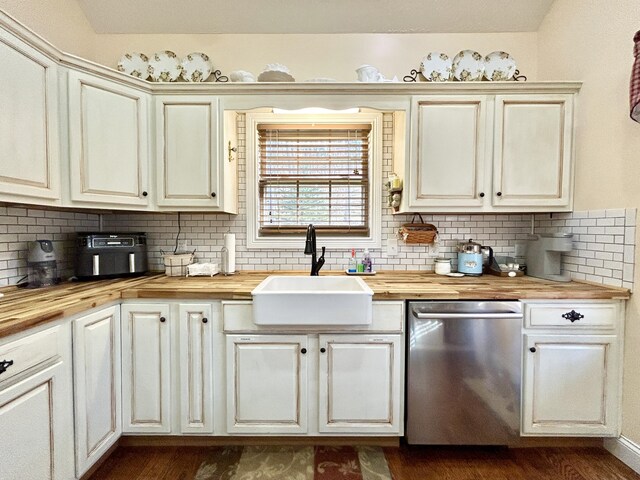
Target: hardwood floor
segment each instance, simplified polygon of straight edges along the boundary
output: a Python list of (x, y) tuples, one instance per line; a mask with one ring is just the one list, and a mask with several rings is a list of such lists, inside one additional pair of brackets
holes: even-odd
[[(404, 445), (398, 448), (384, 448), (391, 474), (395, 480), (587, 480), (640, 480), (640, 476), (602, 448), (565, 447), (561, 448), (526, 448), (520, 449), (461, 447), (422, 447)], [(119, 447), (89, 479), (94, 480), (192, 480), (200, 465), (214, 447)]]

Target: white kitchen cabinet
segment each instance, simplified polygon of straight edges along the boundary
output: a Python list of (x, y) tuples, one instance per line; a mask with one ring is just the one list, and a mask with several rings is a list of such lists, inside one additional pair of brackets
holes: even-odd
[(213, 361), (212, 338), (213, 320), (211, 304), (180, 304), (178, 317), (179, 327), (179, 356), (180, 380), (180, 431), (185, 434), (198, 433), (213, 433), (213, 406)]
[(522, 425), (522, 435), (585, 436), (618, 436), (620, 427), (620, 415), (622, 347), (622, 302), (600, 301), (525, 301), (524, 306), (525, 322), (524, 339)]
[(121, 359), (120, 336), (120, 307), (119, 304), (73, 320), (74, 391), (76, 446), (76, 473), (79, 479), (97, 460), (99, 460), (119, 438), (122, 431), (121, 398)]
[(234, 157), (229, 161), (230, 153), (223, 143), (233, 141), (233, 147), (237, 146), (236, 140), (228, 137), (235, 129), (235, 117), (226, 119), (220, 115), (219, 98), (212, 96), (192, 96), (159, 96), (155, 98), (156, 141), (157, 159), (157, 206), (162, 207), (172, 207), (172, 210), (205, 208), (210, 211), (227, 211), (235, 214), (235, 171), (237, 163)]
[(319, 430), (323, 433), (390, 433), (400, 434), (402, 420), (400, 416), (401, 380), (401, 335), (390, 335), (337, 334), (319, 336)]
[(0, 79), (0, 201), (50, 205), (60, 203), (59, 127), (58, 88), (58, 67), (55, 61), (5, 29), (0, 29), (0, 62), (4, 73)]
[(308, 340), (306, 335), (227, 335), (227, 429), (229, 433), (257, 433), (274, 434), (307, 432), (307, 379)]
[(0, 477), (4, 480), (68, 480), (74, 478), (72, 369), (71, 364), (71, 334), (69, 324), (65, 323), (16, 339), (8, 338), (0, 346), (0, 361), (14, 361), (0, 376), (0, 449), (2, 456), (0, 463)]
[(411, 154), (395, 169), (406, 172), (404, 196), (400, 211), (441, 212), (502, 212), (571, 211), (573, 195), (573, 108), (575, 93), (491, 94), (482, 94), (413, 96), (412, 103)]
[(70, 195), (72, 204), (109, 205), (113, 208), (126, 208), (143, 209), (149, 204), (148, 170), (149, 160), (149, 95), (135, 88), (85, 73), (68, 70), (69, 153)]
[(571, 210), (572, 204), (573, 103), (573, 95), (567, 94), (557, 95), (541, 94), (539, 95), (496, 95), (495, 100), (495, 115), (492, 205), (497, 208), (506, 207), (540, 207), (556, 210)]
[(491, 141), (487, 136), (491, 131), (487, 114), (488, 107), (487, 97), (482, 95), (464, 95), (454, 96), (433, 95), (414, 97), (412, 115), (412, 146), (415, 153), (410, 163), (409, 176), (409, 204), (411, 208), (419, 208), (436, 209), (440, 207), (456, 207), (471, 210), (481, 209), (484, 203), (484, 197), (491, 192), (485, 190), (485, 170), (491, 154)]
[(123, 433), (171, 433), (171, 354), (170, 309), (168, 304), (149, 304), (123, 304), (121, 311), (122, 335), (122, 391)]

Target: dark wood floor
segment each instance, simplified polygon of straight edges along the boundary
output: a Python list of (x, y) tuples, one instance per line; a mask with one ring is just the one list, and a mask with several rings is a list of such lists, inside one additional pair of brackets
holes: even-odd
[[(640, 480), (639, 476), (604, 449), (580, 447), (509, 449), (505, 448), (429, 447), (402, 446), (398, 448), (385, 448), (385, 454), (394, 480), (588, 480)], [(90, 478), (94, 480), (192, 480), (199, 466), (213, 447), (119, 447)]]

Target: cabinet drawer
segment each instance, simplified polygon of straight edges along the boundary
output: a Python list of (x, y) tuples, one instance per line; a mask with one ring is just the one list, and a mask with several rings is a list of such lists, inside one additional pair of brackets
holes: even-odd
[(61, 326), (57, 326), (8, 343), (0, 346), (0, 362), (12, 360), (13, 364), (7, 367), (5, 372), (0, 374), (0, 386), (17, 375), (28, 370), (33, 374), (51, 365), (61, 357), (62, 350), (61, 343)]
[(593, 303), (561, 302), (563, 303), (524, 303), (524, 309), (525, 323), (526, 327), (580, 327), (613, 329), (616, 325), (616, 320), (619, 314), (619, 304), (611, 302)]

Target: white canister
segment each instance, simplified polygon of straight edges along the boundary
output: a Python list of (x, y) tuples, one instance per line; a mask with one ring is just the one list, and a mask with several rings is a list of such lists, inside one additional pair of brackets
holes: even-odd
[(451, 263), (450, 259), (442, 258), (438, 258), (436, 259), (435, 260), (435, 274), (446, 275), (450, 273), (451, 273)]

